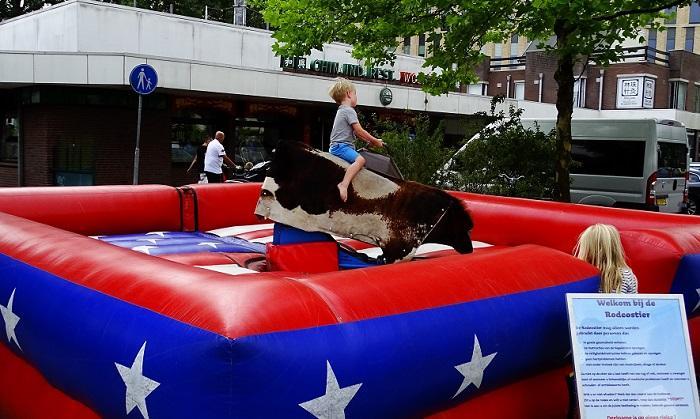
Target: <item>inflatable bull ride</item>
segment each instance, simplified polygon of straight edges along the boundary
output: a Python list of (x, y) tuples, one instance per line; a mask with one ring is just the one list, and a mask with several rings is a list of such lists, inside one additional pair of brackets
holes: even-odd
[[(568, 401), (566, 377), (571, 368), (565, 299), (568, 292), (596, 292), (599, 279), (597, 269), (570, 256), (578, 234), (593, 222), (616, 224), (642, 293), (684, 293), (696, 365), (700, 360), (700, 320), (693, 317), (700, 304), (700, 218), (440, 191), (400, 182), (372, 182), (369, 172), (357, 177), (345, 207), (333, 193), (343, 165), (305, 148), (295, 149), (311, 158), (300, 166), (275, 164), (265, 184), (219, 184), (172, 187), (160, 185), (0, 189), (0, 382), (0, 417), (5, 418), (464, 418), (564, 418)], [(304, 189), (285, 178), (285, 174), (306, 172)], [(254, 212), (285, 224), (258, 218)]]
[(349, 188), (347, 202), (341, 201), (336, 185), (342, 181), (348, 163), (336, 157), (313, 149), (299, 142), (280, 142), (262, 188), (261, 196), (255, 211), (257, 215), (308, 231), (320, 231), (352, 238), (373, 244), (382, 249), (382, 260), (390, 263), (412, 258), (422, 243), (442, 243), (461, 253), (468, 253), (473, 250), (469, 234), (473, 225), (464, 203), (457, 198), (439, 189), (413, 182), (386, 178), (367, 170), (360, 171)]

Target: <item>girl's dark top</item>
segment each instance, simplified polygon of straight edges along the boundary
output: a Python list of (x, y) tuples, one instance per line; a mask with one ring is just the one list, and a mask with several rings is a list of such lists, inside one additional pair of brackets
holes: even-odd
[(195, 167), (197, 171), (197, 173), (204, 173), (204, 164), (207, 147), (206, 145), (201, 144), (197, 149), (196, 154), (196, 158)]

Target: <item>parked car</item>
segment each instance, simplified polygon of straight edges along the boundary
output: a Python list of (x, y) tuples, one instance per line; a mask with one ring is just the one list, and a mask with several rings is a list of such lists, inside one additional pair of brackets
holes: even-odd
[(697, 206), (700, 201), (700, 169), (690, 168), (688, 176), (688, 194), (687, 213), (693, 215), (697, 215)]
[[(571, 200), (576, 203), (644, 209), (669, 213), (683, 213), (687, 211), (684, 196), (688, 166), (688, 145), (686, 129), (680, 122), (668, 120), (644, 119), (629, 120), (603, 119), (574, 119), (571, 125), (572, 133)], [(555, 120), (523, 120), (523, 126), (532, 127), (536, 122), (544, 132), (554, 128)]]

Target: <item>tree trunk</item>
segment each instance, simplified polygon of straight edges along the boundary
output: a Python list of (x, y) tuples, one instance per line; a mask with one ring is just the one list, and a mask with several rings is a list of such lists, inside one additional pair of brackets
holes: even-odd
[(556, 133), (557, 141), (556, 182), (558, 191), (555, 195), (555, 199), (562, 202), (570, 202), (570, 184), (569, 167), (571, 159), (571, 146), (572, 142), (571, 127), (571, 122), (573, 110), (574, 78), (573, 70), (574, 64), (574, 56), (565, 49), (567, 37), (570, 33), (560, 21), (559, 25), (555, 25), (555, 32), (557, 36), (557, 43), (561, 52), (558, 57), (557, 68), (554, 77), (558, 85), (558, 91), (556, 103), (557, 111)]

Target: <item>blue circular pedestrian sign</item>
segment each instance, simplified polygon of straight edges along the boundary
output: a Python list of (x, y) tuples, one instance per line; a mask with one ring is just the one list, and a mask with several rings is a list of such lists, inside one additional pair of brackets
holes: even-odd
[(132, 69), (129, 79), (131, 86), (135, 92), (142, 95), (146, 95), (151, 93), (156, 89), (158, 81), (158, 77), (154, 68), (147, 64), (140, 64)]

